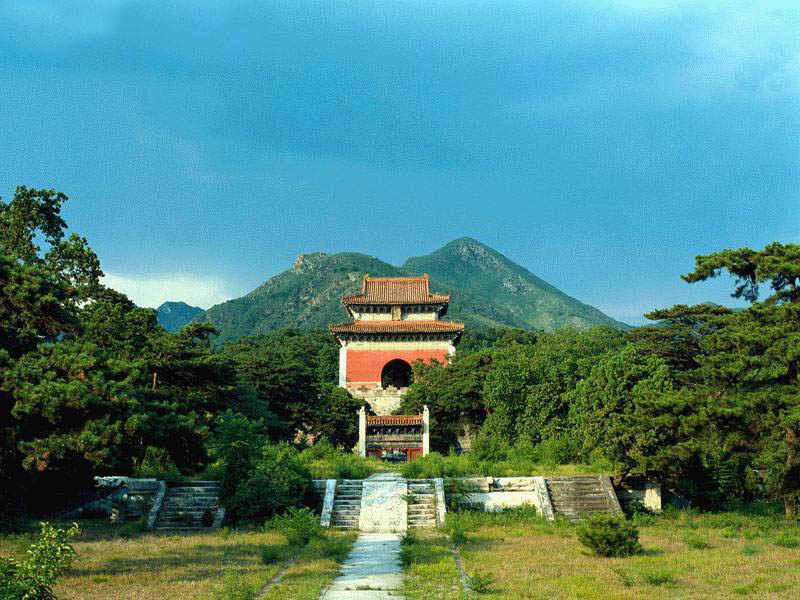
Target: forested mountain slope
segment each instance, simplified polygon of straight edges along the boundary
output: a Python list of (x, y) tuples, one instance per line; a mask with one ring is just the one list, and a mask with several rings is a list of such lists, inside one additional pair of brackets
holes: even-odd
[(583, 329), (601, 324), (624, 328), (628, 326), (565, 294), (494, 250), (469, 238), (461, 238), (426, 256), (410, 258), (402, 267), (393, 266), (376, 258), (357, 253), (342, 253), (330, 255), (319, 253), (301, 255), (290, 269), (273, 277), (245, 296), (214, 306), (193, 319), (212, 323), (220, 330), (219, 342), (290, 326), (302, 329), (325, 328), (329, 323), (347, 321), (347, 316), (340, 303), (341, 296), (359, 291), (364, 273), (374, 276), (402, 276), (430, 273), (432, 291), (452, 294), (448, 319), (463, 321), (469, 327), (507, 326), (531, 329), (552, 330), (567, 326)]

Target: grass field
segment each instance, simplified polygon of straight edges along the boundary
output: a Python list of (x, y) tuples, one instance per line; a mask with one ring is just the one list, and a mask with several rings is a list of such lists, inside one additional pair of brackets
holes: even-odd
[[(81, 532), (73, 543), (77, 556), (70, 571), (57, 581), (54, 591), (59, 599), (118, 599), (161, 600), (165, 598), (198, 599), (214, 598), (244, 600), (251, 598), (280, 570), (292, 553), (281, 535), (273, 531), (223, 529), (201, 533), (165, 534), (135, 534), (127, 538), (125, 526), (110, 526), (105, 520), (80, 522)], [(283, 579), (266, 597), (272, 599), (284, 598), (317, 599), (322, 588), (335, 576), (338, 562), (347, 553), (354, 535), (331, 533), (328, 540), (315, 540), (299, 552), (297, 559)], [(0, 555), (23, 556), (35, 536), (31, 534), (0, 537)], [(260, 556), (264, 547), (274, 547), (275, 561), (265, 565)]]
[[(685, 511), (668, 512), (665, 516), (640, 518), (640, 540), (644, 549), (642, 554), (628, 558), (599, 558), (591, 555), (576, 539), (574, 526), (567, 523), (547, 523), (525, 511), (499, 515), (471, 513), (448, 514), (451, 524), (458, 524), (468, 532), (461, 554), (468, 574), (492, 575), (492, 591), (479, 597), (505, 599), (585, 598), (590, 599), (639, 598), (800, 598), (800, 531), (783, 520), (780, 507), (757, 505), (744, 510), (704, 515)], [(431, 534), (412, 546), (412, 562), (406, 569), (406, 592), (408, 600), (455, 599), (463, 596), (452, 557), (442, 534)]]

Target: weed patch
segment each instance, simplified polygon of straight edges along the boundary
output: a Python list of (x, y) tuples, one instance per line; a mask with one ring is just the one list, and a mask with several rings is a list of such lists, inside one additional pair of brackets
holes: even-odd
[(690, 535), (685, 536), (684, 541), (689, 548), (700, 550), (712, 548), (711, 544), (704, 539), (696, 535)]
[(677, 580), (671, 572), (664, 570), (655, 570), (651, 571), (646, 571), (639, 574), (643, 582), (651, 586), (665, 586), (677, 584)]
[(785, 548), (796, 548), (800, 545), (800, 541), (796, 535), (788, 532), (784, 532), (777, 537), (774, 541), (775, 545)]
[(493, 587), (496, 579), (492, 573), (482, 573), (479, 571), (475, 571), (472, 575), (468, 575), (467, 580), (467, 584), (472, 591), (479, 594), (486, 594), (494, 591)]
[(262, 563), (266, 565), (270, 565), (276, 563), (284, 556), (284, 552), (278, 547), (274, 546), (262, 546), (259, 552), (260, 559)]
[(240, 576), (240, 574), (234, 569), (227, 569), (223, 577), (223, 584), (222, 589), (216, 592), (214, 596), (214, 600), (253, 600), (256, 596), (258, 592), (257, 587)]
[(761, 551), (761, 547), (751, 544), (743, 546), (741, 551), (743, 555), (748, 556), (759, 554)]

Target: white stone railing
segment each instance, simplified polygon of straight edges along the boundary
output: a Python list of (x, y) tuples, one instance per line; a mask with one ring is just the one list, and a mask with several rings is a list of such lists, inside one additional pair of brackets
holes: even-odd
[(162, 480), (157, 483), (159, 483), (159, 487), (148, 515), (146, 523), (146, 528), (150, 530), (154, 529), (160, 511), (167, 491), (167, 486), (165, 481)]
[(330, 527), (332, 512), (334, 504), (335, 492), (337, 481), (336, 479), (326, 479), (325, 491), (321, 516), (321, 520), (320, 522), (322, 527)]
[(444, 484), (442, 478), (434, 478), (435, 495), (436, 517), (436, 524), (439, 528), (445, 525), (446, 513), (446, 503), (444, 491)]

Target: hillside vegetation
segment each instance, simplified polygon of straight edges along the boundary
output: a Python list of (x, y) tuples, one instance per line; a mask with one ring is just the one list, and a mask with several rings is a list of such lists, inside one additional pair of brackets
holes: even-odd
[(306, 330), (326, 327), (329, 323), (347, 320), (340, 302), (341, 296), (359, 291), (363, 274), (375, 276), (404, 276), (430, 273), (432, 290), (452, 294), (448, 319), (463, 321), (469, 328), (510, 327), (550, 331), (567, 326), (584, 329), (597, 325), (608, 325), (625, 329), (626, 325), (565, 294), (494, 250), (470, 238), (461, 238), (426, 256), (410, 258), (402, 267), (395, 267), (376, 258), (356, 253), (323, 254), (315, 253), (300, 256), (291, 268), (275, 276), (245, 296), (220, 304), (195, 317), (195, 321), (212, 323), (220, 332), (218, 341), (223, 342), (249, 335), (265, 333), (286, 327), (295, 327)]

